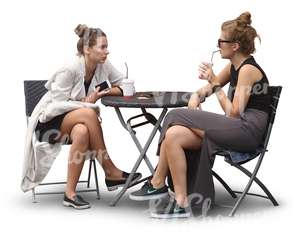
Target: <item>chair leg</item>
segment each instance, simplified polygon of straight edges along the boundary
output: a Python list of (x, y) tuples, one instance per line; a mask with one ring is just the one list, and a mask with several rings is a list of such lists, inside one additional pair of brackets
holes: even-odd
[(90, 188), (90, 182), (91, 174), (92, 160), (90, 160), (89, 168), (88, 175), (87, 184), (87, 188)]
[[(278, 206), (279, 205), (278, 203), (270, 192), (264, 184), (263, 184), (255, 175), (254, 180), (261, 188), (265, 193), (270, 201), (272, 202), (274, 206)], [(239, 165), (234, 165), (235, 167), (239, 169), (245, 174), (249, 177), (253, 176), (252, 175), (251, 172), (250, 172), (245, 168)]]
[[(81, 183), (85, 183), (87, 182), (87, 188), (90, 188), (91, 177), (92, 171), (92, 167), (94, 167), (94, 173), (96, 189), (88, 190), (83, 190), (79, 192), (83, 192), (96, 191), (98, 201), (100, 198), (100, 194), (98, 182), (98, 178), (97, 174), (96, 163), (94, 159), (90, 159), (88, 177), (87, 181), (79, 181)], [(41, 192), (37, 193), (35, 192), (35, 188), (34, 188), (30, 191), (32, 191), (32, 201), (33, 203), (37, 203), (36, 196), (38, 195), (57, 194), (62, 194), (65, 192)], [(66, 182), (51, 182), (47, 183), (41, 183), (40, 186), (47, 185), (53, 185), (62, 184), (66, 184)]]
[(37, 203), (36, 199), (35, 188), (33, 188), (32, 191), (32, 201), (33, 203)]
[(237, 198), (237, 196), (228, 185), (217, 173), (212, 170), (212, 174), (224, 187), (227, 191), (233, 198)]
[(242, 194), (237, 201), (229, 215), (232, 218), (239, 207), (241, 203), (247, 194), (254, 180), (257, 183), (268, 196), (268, 199), (270, 199), (274, 205), (274, 206), (278, 206), (278, 204), (277, 202), (268, 190), (262, 183), (262, 182), (257, 179), (259, 178), (256, 178), (256, 175), (258, 171), (259, 166), (262, 160), (262, 157), (261, 157), (253, 173), (250, 173), (248, 170), (241, 166), (237, 164), (235, 165), (231, 165), (239, 169), (249, 177), (250, 177), (250, 179)]
[(97, 197), (98, 201), (100, 199), (100, 195), (98, 182), (98, 178), (97, 173), (96, 164), (95, 160), (90, 160), (90, 165), (93, 164), (94, 171), (95, 183), (96, 187)]

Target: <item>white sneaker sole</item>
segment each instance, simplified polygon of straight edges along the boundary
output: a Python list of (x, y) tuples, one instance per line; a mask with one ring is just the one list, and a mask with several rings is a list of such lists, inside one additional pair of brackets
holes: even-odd
[(169, 193), (168, 192), (164, 193), (158, 194), (146, 196), (137, 196), (130, 194), (129, 197), (131, 200), (138, 201), (142, 201), (151, 200), (160, 199), (165, 197), (169, 195)]
[(91, 207), (90, 205), (76, 206), (75, 204), (65, 201), (63, 201), (63, 205), (67, 207), (72, 207), (76, 209), (82, 210), (83, 209), (87, 209)]
[(181, 218), (188, 218), (192, 215), (190, 213), (180, 214), (162, 214), (152, 213), (149, 215), (153, 218), (162, 219), (166, 219)]

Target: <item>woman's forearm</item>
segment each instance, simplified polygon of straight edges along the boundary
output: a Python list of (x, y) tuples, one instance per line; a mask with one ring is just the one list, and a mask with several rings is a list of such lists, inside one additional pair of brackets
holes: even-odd
[(210, 96), (212, 93), (212, 91), (211, 84), (207, 84), (207, 85), (202, 87), (196, 91), (196, 92), (200, 98), (201, 100), (205, 99), (205, 98)]
[(216, 91), (217, 92), (215, 92), (219, 102), (222, 108), (226, 115), (226, 116), (230, 117), (232, 108), (232, 104), (231, 102), (226, 95), (222, 88), (219, 87)]
[(120, 96), (122, 95), (122, 91), (120, 87), (116, 86), (109, 89), (111, 90), (109, 92), (104, 95), (106, 96)]
[(218, 81), (217, 77), (213, 74), (209, 81), (209, 83), (205, 86), (200, 88), (197, 92), (200, 97), (203, 96), (208, 97), (214, 93), (215, 91), (214, 87), (222, 87), (222, 86)]

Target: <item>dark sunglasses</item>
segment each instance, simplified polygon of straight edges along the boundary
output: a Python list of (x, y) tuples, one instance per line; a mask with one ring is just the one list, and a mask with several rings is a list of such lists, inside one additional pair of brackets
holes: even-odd
[(218, 39), (217, 44), (218, 47), (220, 47), (221, 43), (232, 43), (235, 41), (229, 40)]

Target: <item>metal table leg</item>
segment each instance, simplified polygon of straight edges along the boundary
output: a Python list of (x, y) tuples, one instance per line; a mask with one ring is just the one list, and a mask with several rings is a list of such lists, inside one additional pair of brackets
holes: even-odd
[(147, 141), (144, 147), (142, 147), (137, 138), (129, 122), (126, 124), (122, 115), (119, 109), (120, 108), (115, 108), (116, 111), (120, 121), (124, 128), (129, 132), (135, 143), (137, 147), (140, 152), (140, 155), (137, 160), (125, 184), (121, 190), (116, 196), (114, 200), (110, 203), (110, 206), (115, 206), (126, 191), (129, 187), (131, 181), (135, 172), (136, 172), (142, 161), (144, 159), (147, 164), (148, 167), (153, 175), (154, 171), (153, 167), (150, 162), (150, 161), (146, 155), (146, 153), (155, 135), (160, 127), (160, 125), (167, 112), (168, 108), (164, 108), (159, 117)]
[[(122, 125), (130, 134), (138, 149), (141, 154), (142, 152), (142, 147), (137, 138), (135, 135), (137, 133), (132, 129), (135, 127), (150, 123), (154, 125), (154, 128), (156, 124), (159, 123), (158, 128), (159, 131), (161, 131), (161, 125), (160, 127), (161, 121), (159, 121), (152, 115), (146, 112), (145, 108), (142, 108), (143, 116), (150, 122), (145, 122), (140, 124), (136, 126), (131, 126), (130, 121), (130, 120), (134, 118), (141, 117), (141, 115), (135, 116), (131, 118), (125, 123), (124, 119), (121, 113), (119, 108), (116, 107), (115, 109), (119, 119)], [(152, 175), (154, 172), (154, 170), (152, 165), (149, 159), (145, 153), (143, 160), (144, 159)], [(163, 116), (161, 120), (163, 119), (167, 111), (167, 108), (164, 108), (161, 114), (163, 114)], [(153, 137), (154, 137), (157, 131), (156, 129)], [(148, 116), (149, 114), (149, 118)]]

